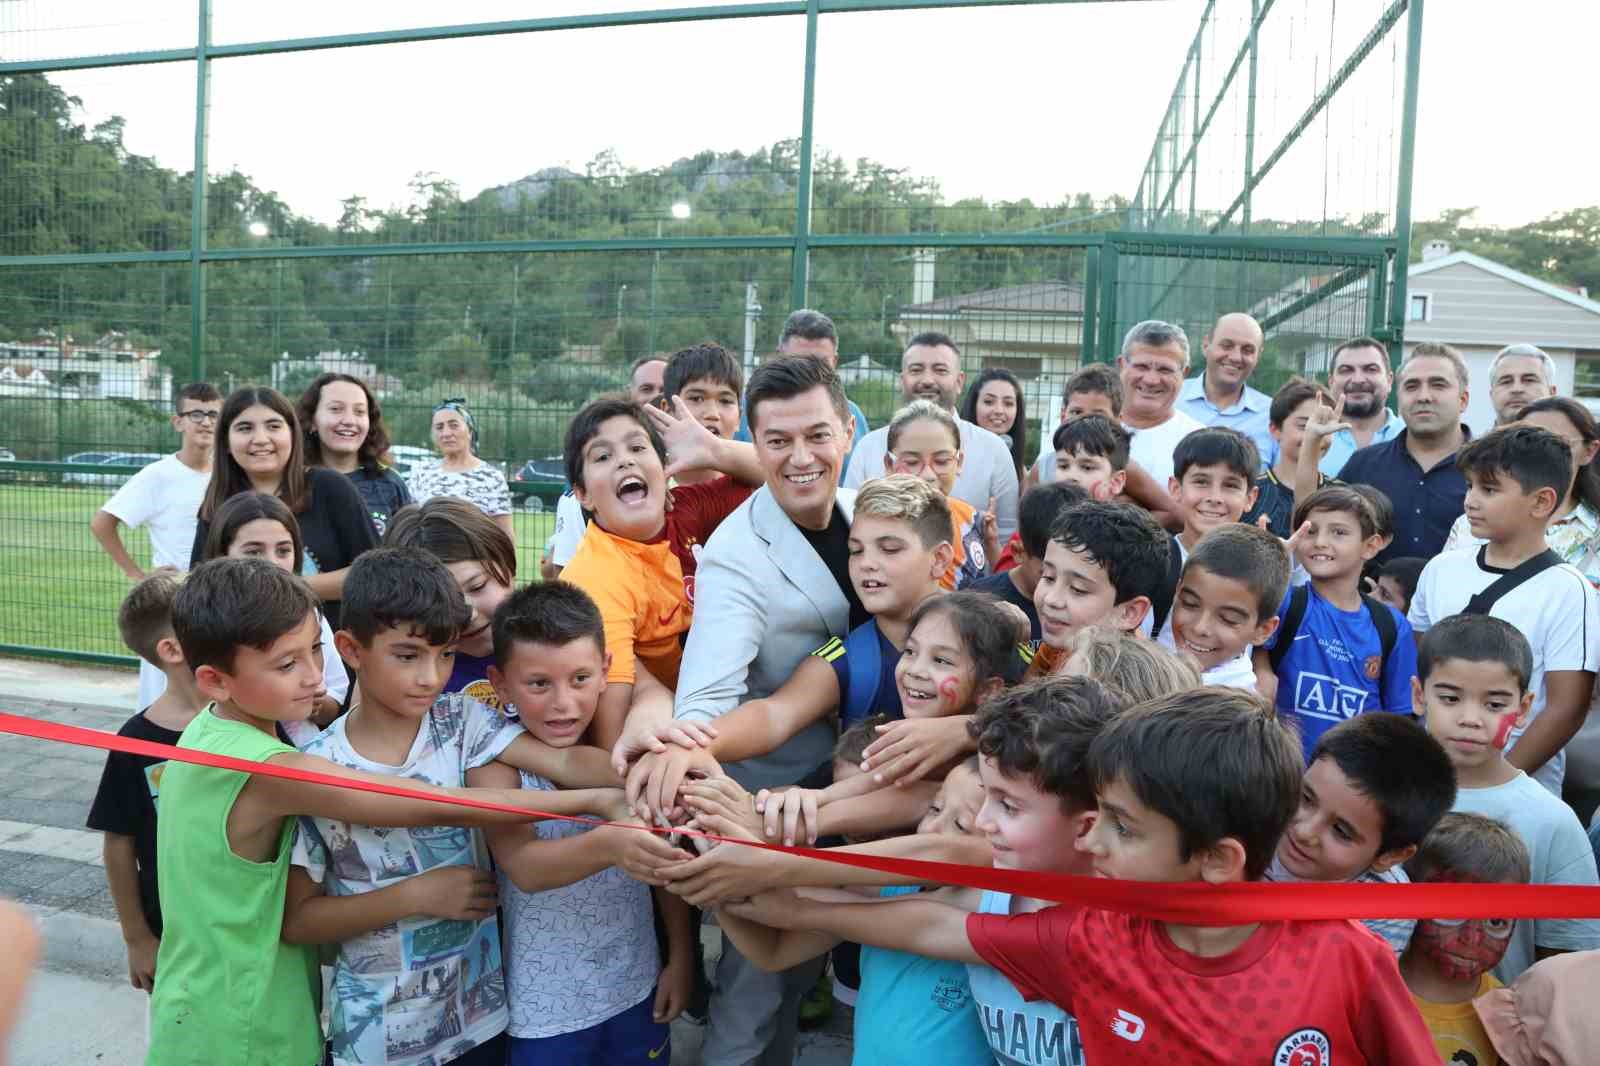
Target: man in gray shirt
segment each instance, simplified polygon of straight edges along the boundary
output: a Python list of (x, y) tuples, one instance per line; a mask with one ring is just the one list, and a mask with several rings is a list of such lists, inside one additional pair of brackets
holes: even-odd
[[(1001, 544), (1005, 543), (1016, 529), (1019, 491), (1015, 465), (1006, 439), (957, 416), (964, 458), (963, 467), (952, 494), (984, 513), (993, 502)], [(934, 331), (914, 335), (902, 356), (900, 378), (905, 403), (925, 398), (955, 414), (957, 401), (965, 381), (959, 349), (951, 337)], [(886, 473), (885, 461), (888, 430), (886, 426), (868, 434), (856, 445), (842, 484), (851, 490)]]

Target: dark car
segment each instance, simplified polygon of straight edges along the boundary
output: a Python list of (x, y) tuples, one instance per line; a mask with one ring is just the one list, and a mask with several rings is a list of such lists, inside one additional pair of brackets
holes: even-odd
[(567, 488), (564, 461), (560, 455), (537, 459), (529, 459), (518, 469), (510, 484), (513, 494), (519, 498), (520, 506), (534, 513), (541, 513), (547, 506), (553, 506), (555, 502)]

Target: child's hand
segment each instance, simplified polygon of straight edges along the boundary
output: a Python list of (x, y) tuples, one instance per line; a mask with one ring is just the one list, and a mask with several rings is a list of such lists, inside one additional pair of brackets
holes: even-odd
[(497, 903), (497, 890), (494, 875), (472, 866), (453, 865), (435, 868), (406, 881), (414, 894), (413, 910), (415, 914), (446, 920), (477, 921), (494, 915)]
[(680, 864), (691, 860), (693, 856), (654, 833), (641, 827), (641, 823), (635, 821), (618, 825), (600, 827), (593, 832), (611, 837), (613, 864), (629, 876), (642, 883), (657, 887), (666, 885), (660, 872), (663, 868)]
[(647, 754), (667, 752), (669, 743), (686, 748), (707, 748), (718, 734), (714, 726), (690, 720), (680, 720), (663, 726), (653, 727), (641, 721), (637, 724), (630, 722), (624, 729), (612, 751), (612, 765), (619, 777), (626, 777), (631, 764)]
[(704, 748), (672, 748), (642, 756), (629, 772), (626, 781), (626, 792), (630, 806), (639, 816), (647, 819), (657, 812), (672, 819), (681, 813), (676, 797), (685, 779), (696, 776), (709, 777), (723, 775), (720, 765)]
[(1305, 427), (1305, 442), (1311, 444), (1314, 449), (1319, 441), (1340, 431), (1350, 429), (1350, 423), (1343, 421), (1345, 397), (1342, 393), (1331, 408), (1321, 404), (1315, 405)]
[[(736, 844), (715, 844), (704, 854), (676, 866), (669, 866), (660, 871), (667, 890), (693, 907), (711, 907), (730, 899), (739, 899), (775, 886), (772, 857), (759, 848), (749, 848)], [(736, 840), (743, 839), (759, 842), (760, 838), (720, 815), (708, 814), (689, 823), (693, 828)]]
[(981, 516), (981, 523), (979, 528), (980, 536), (990, 567), (999, 556), (999, 535), (996, 511), (996, 497), (990, 496), (988, 506)]
[[(697, 781), (686, 782), (680, 791), (681, 802), (693, 813), (697, 827), (718, 834), (760, 842), (763, 838), (764, 823), (757, 809), (757, 801), (735, 781), (726, 777), (715, 777)], [(712, 828), (706, 823), (713, 819), (720, 828)]]
[(971, 751), (972, 742), (967, 730), (967, 716), (945, 717), (894, 721), (877, 727), (880, 736), (865, 750), (862, 765), (863, 770), (873, 773), (876, 781), (883, 783), (910, 784)]
[(681, 397), (672, 396), (673, 411), (669, 413), (653, 405), (645, 405), (644, 411), (657, 430), (666, 449), (669, 461), (664, 469), (665, 476), (670, 479), (682, 473), (703, 469), (715, 469), (718, 465), (717, 451), (721, 442), (690, 411)]
[(126, 941), (130, 982), (132, 986), (148, 993), (153, 991), (156, 962), (160, 939), (151, 933), (135, 939)]
[(309, 721), (320, 729), (326, 729), (337, 719), (341, 711), (340, 702), (325, 694), (316, 698)]
[(791, 889), (774, 889), (756, 894), (748, 899), (723, 903), (723, 907), (737, 917), (776, 929), (795, 928), (794, 920), (800, 911), (800, 897)]
[(763, 788), (755, 798), (755, 810), (763, 815), (762, 830), (766, 838), (770, 839), (778, 836), (781, 830), (783, 842), (786, 846), (793, 846), (798, 838), (806, 846), (814, 846), (818, 835), (818, 811), (820, 790), (793, 787), (775, 794)]
[(659, 974), (654, 1000), (652, 1015), (655, 1022), (659, 1024), (669, 1023), (678, 1017), (689, 1004), (692, 994), (693, 972), (692, 959), (685, 953), (673, 952)]

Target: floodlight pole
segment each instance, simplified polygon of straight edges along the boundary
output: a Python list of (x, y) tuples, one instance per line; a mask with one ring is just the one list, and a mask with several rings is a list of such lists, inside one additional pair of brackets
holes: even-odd
[(1424, 0), (1410, 0), (1408, 9), (1406, 70), (1404, 91), (1395, 224), (1396, 249), (1392, 265), (1391, 301), (1389, 309), (1387, 344), (1393, 366), (1398, 366), (1403, 357), (1405, 329), (1408, 311), (1408, 274), (1412, 227), (1412, 204), (1413, 174)]

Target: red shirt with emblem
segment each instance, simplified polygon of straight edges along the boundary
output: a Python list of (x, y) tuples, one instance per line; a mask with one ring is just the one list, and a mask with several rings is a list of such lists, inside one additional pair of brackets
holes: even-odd
[(1419, 1065), (1438, 1061), (1431, 1034), (1416, 1008), (1387, 943), (1354, 921), (1263, 922), (1234, 952), (1215, 958), (1198, 957), (1175, 946), (1160, 922), (1097, 909), (1061, 906), (1017, 916), (974, 914), (967, 918), (967, 936), (982, 959), (1008, 977), (1026, 1000), (1048, 1000), (1078, 1018), (1087, 1062), (1106, 1064), (1225, 1064), (1236, 1066), (1353, 1066), (1360, 1064)]

